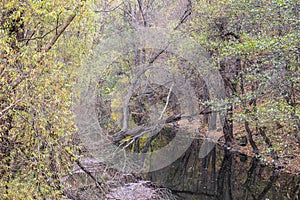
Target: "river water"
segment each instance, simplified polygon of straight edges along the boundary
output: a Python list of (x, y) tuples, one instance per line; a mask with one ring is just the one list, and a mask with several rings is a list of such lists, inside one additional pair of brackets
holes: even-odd
[(212, 200), (218, 199), (221, 200), (240, 200), (244, 199), (263, 200), (269, 200), (300, 199), (300, 177), (289, 174), (283, 173), (278, 169), (274, 169), (263, 164), (256, 158), (250, 158), (245, 155), (223, 149), (219, 147), (215, 147), (205, 158), (199, 158), (199, 151), (202, 141), (196, 140), (184, 155), (171, 165), (158, 171), (152, 172), (147, 175), (148, 179), (164, 187), (171, 189), (173, 193), (180, 199), (193, 200), (191, 199)]

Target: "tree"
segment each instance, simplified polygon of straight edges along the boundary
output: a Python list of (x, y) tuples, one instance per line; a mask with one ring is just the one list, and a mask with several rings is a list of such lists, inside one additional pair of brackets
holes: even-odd
[[(225, 1), (201, 1), (195, 5), (194, 17), (190, 25), (191, 29), (195, 30), (194, 35), (208, 50), (218, 66), (225, 82), (227, 93), (228, 112), (229, 122), (235, 124), (236, 130), (230, 129), (233, 137), (243, 123), (245, 132), (255, 153), (270, 151), (274, 160), (279, 159), (275, 152), (283, 149), (284, 138), (293, 136), (299, 144), (299, 109), (299, 86), (299, 14), (297, 1)], [(260, 137), (266, 145), (259, 143)]]
[(55, 198), (61, 194), (63, 185), (60, 181), (61, 176), (67, 172), (76, 156), (77, 147), (73, 145), (71, 135), (75, 130), (71, 108), (72, 103), (71, 86), (74, 81), (74, 73), (80, 63), (79, 59), (91, 44), (93, 32), (88, 24), (90, 20), (94, 20), (88, 9), (89, 2), (81, 1), (75, 3), (71, 1), (33, 1), (29, 0), (17, 1), (4, 1), (0, 3), (1, 10), (0, 33), (1, 38), (0, 53), (0, 91), (0, 158), (1, 162), (0, 173), (0, 197), (4, 199), (45, 198)]

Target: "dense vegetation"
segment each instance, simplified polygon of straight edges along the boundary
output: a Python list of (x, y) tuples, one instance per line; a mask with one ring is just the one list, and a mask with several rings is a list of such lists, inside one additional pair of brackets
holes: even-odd
[[(196, 32), (195, 37), (208, 49), (218, 66), (224, 80), (227, 94), (228, 110), (227, 120), (225, 125), (224, 134), (228, 135), (227, 139), (228, 143), (233, 139), (234, 134), (244, 130), (255, 153), (263, 151), (272, 154), (273, 159), (278, 159), (276, 152), (289, 152), (293, 147), (289, 149), (290, 141), (295, 141), (299, 144), (291, 144), (299, 146), (300, 142), (299, 131), (300, 127), (299, 120), (299, 25), (299, 2), (295, 1), (219, 1), (218, 4), (211, 3), (205, 4), (201, 3), (197, 4), (195, 15), (190, 26)], [(262, 140), (266, 143), (259, 148), (257, 144)], [(259, 135), (254, 140), (253, 135)]]
[(23, 199), (27, 198), (34, 199), (42, 197), (55, 197), (61, 194), (60, 177), (68, 172), (74, 158), (77, 147), (73, 145), (71, 135), (75, 130), (71, 109), (71, 89), (74, 78), (74, 72), (80, 63), (80, 59), (90, 41), (83, 36), (89, 32), (86, 27), (89, 16), (84, 2), (62, 1), (1, 1), (1, 24), (0, 77), (1, 81), (0, 104), (0, 146), (1, 150), (0, 155), (1, 164), (0, 171), (1, 176), (0, 183), (1, 199)]
[[(264, 161), (269, 153), (275, 165), (281, 165), (281, 159), (287, 156), (298, 156), (300, 141), (300, 92), (299, 1), (295, 0), (238, 0), (158, 1), (153, 0), (121, 1), (82, 1), (64, 0), (58, 1), (12, 0), (3, 0), (0, 4), (0, 42), (0, 199), (15, 199), (60, 198), (63, 190), (62, 176), (68, 174), (79, 154), (79, 147), (73, 142), (76, 129), (72, 112), (72, 99), (76, 94), (72, 93), (72, 86), (77, 82), (76, 73), (89, 54), (100, 54), (99, 57), (108, 55), (101, 52), (93, 52), (93, 48), (111, 35), (126, 30), (133, 30), (139, 27), (163, 27), (178, 31), (192, 38), (207, 51), (212, 62), (223, 78), (226, 93), (226, 97), (221, 103), (226, 106), (226, 117), (223, 128), (224, 138), (223, 144), (230, 148), (246, 137), (253, 152)], [(151, 84), (154, 103), (164, 100), (162, 104), (156, 106), (157, 115), (150, 116), (151, 101), (141, 94), (142, 85), (131, 94), (131, 102), (126, 102), (133, 119), (126, 121), (127, 125), (122, 127), (118, 123), (122, 119), (120, 83), (127, 84), (133, 79), (136, 67), (142, 64), (150, 65), (158, 61), (162, 65), (159, 55), (165, 60), (163, 64), (179, 71), (190, 80), (197, 96), (200, 110), (209, 107), (201, 118), (204, 125), (203, 130), (214, 110), (209, 106), (215, 103), (208, 93), (205, 83), (195, 67), (186, 63), (175, 55), (159, 50), (150, 50), (145, 43), (145, 47), (117, 58), (115, 62), (104, 71), (98, 86), (99, 104), (98, 110), (100, 124), (112, 135), (146, 123), (153, 118), (160, 118), (166, 111), (168, 123), (179, 121), (180, 110), (176, 104), (176, 98), (171, 95), (172, 91)], [(167, 125), (159, 136), (136, 138), (127, 145), (134, 151), (148, 151), (150, 147), (158, 148), (173, 138)], [(296, 161), (293, 172), (300, 172)], [(144, 72), (142, 79), (152, 76)], [(128, 137), (123, 135), (117, 142)], [(169, 104), (168, 109), (163, 108)], [(110, 56), (115, 56), (113, 51)]]

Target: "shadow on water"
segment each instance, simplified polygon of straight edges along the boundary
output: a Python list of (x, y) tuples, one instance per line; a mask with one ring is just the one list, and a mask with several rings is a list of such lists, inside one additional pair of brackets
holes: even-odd
[(294, 176), (289, 174), (281, 173), (276, 169), (264, 166), (257, 158), (250, 158), (245, 155), (224, 150), (219, 147), (215, 147), (205, 158), (199, 158), (199, 151), (202, 141), (196, 139), (186, 153), (171, 165), (158, 171), (152, 172), (147, 175), (150, 180), (170, 189), (178, 196), (178, 199), (185, 199), (189, 200), (193, 199), (210, 200), (216, 199), (221, 200), (245, 199), (262, 200), (270, 200), (299, 199), (300, 181), (300, 177)]

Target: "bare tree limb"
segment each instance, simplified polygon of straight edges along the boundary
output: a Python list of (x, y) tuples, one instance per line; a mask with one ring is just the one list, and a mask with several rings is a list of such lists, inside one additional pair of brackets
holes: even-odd
[(139, 10), (140, 10), (143, 22), (143, 24), (146, 28), (147, 24), (146, 19), (145, 20), (145, 15), (143, 11), (142, 5), (142, 1), (141, 0), (137, 0), (139, 6)]
[(75, 161), (77, 165), (78, 165), (80, 169), (84, 171), (95, 183), (97, 188), (99, 189), (104, 193), (105, 193), (104, 186), (103, 188), (103, 183), (99, 182), (95, 176), (83, 166), (79, 160), (77, 160)]
[(120, 4), (109, 10), (94, 10), (95, 13), (100, 13), (104, 12), (105, 13), (112, 12), (119, 8), (120, 6), (124, 4), (124, 2), (121, 2)]
[(71, 14), (66, 21), (65, 21), (60, 29), (58, 29), (56, 33), (51, 40), (50, 43), (49, 43), (45, 46), (43, 50), (45, 53), (49, 51), (54, 45), (58, 39), (66, 29), (69, 26), (76, 16), (76, 12), (75, 12)]
[[(169, 44), (168, 44), (154, 56), (149, 60), (148, 64), (145, 65), (137, 74), (132, 80), (127, 94), (125, 97), (123, 111), (123, 120), (122, 127), (120, 133), (122, 132), (123, 133), (127, 132), (128, 126), (128, 119), (129, 103), (132, 96), (135, 85), (139, 77), (146, 72), (159, 57), (162, 54), (166, 51), (169, 46)], [(186, 21), (187, 17), (191, 15), (191, 1), (189, 0), (189, 2), (187, 6), (187, 9), (181, 18), (178, 24), (174, 29), (174, 30), (178, 29), (180, 25), (184, 23)], [(139, 3), (140, 0), (138, 0)]]
[[(61, 28), (57, 29), (56, 33), (52, 38), (50, 42), (42, 49), (43, 53), (46, 53), (53, 47), (59, 38), (63, 33), (66, 29), (71, 23), (77, 15), (78, 10), (84, 5), (84, 1), (80, 1), (78, 5), (74, 10), (73, 12), (61, 26)], [(38, 62), (41, 62), (44, 57), (44, 54), (38, 59)], [(58, 28), (57, 26), (56, 28)]]
[(166, 111), (167, 107), (169, 103), (170, 98), (174, 84), (172, 84), (169, 90), (168, 97), (167, 95), (167, 100), (163, 110), (161, 113), (160, 118), (159, 116), (159, 120), (161, 120), (163, 116)]

